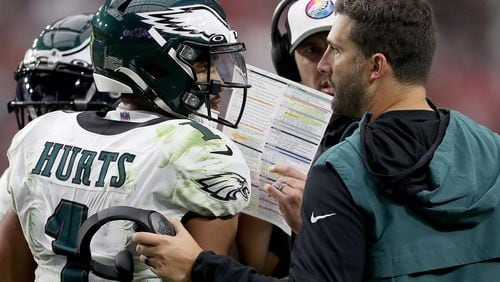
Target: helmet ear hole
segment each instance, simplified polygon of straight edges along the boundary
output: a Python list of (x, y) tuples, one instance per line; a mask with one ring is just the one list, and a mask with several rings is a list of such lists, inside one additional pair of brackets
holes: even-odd
[(170, 73), (168, 70), (157, 65), (149, 64), (144, 64), (142, 67), (142, 68), (145, 72), (143, 73), (149, 75), (153, 78), (151, 79), (156, 79), (170, 75)]

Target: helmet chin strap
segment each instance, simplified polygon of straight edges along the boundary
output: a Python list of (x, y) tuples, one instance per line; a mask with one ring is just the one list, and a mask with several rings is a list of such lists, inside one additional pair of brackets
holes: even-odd
[(157, 93), (150, 87), (146, 83), (139, 75), (130, 69), (125, 67), (119, 67), (114, 71), (120, 72), (128, 76), (131, 80), (135, 82), (137, 86), (141, 89), (142, 93), (147, 99), (150, 102), (155, 106), (168, 113), (176, 117), (181, 118), (188, 118), (185, 116), (177, 113), (170, 108), (164, 101), (159, 98)]

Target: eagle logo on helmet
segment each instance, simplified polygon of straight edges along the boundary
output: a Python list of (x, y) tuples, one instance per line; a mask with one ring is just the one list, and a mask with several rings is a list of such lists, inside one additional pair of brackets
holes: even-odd
[(245, 178), (240, 175), (236, 173), (223, 173), (221, 174), (217, 174), (207, 178), (197, 179), (196, 181), (201, 185), (201, 189), (206, 192), (211, 196), (219, 200), (226, 201), (235, 200), (239, 193), (247, 201), (249, 197), (249, 191), (248, 184)]
[(227, 22), (222, 18), (214, 10), (207, 6), (203, 5), (187, 5), (189, 6), (174, 7), (164, 11), (137, 13), (140, 17), (144, 18), (143, 22), (152, 26), (152, 28), (171, 34), (177, 34), (183, 37), (192, 38), (202, 38), (208, 42), (215, 40), (219, 43), (230, 43), (235, 41), (235, 35), (229, 30)]

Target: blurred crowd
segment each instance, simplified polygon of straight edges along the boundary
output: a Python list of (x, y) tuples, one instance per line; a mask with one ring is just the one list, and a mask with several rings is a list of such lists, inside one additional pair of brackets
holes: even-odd
[[(497, 110), (500, 105), (500, 36), (500, 0), (431, 0), (435, 10), (438, 29), (438, 44), (428, 88), (428, 96), (439, 106), (452, 108), (460, 111), (495, 131), (500, 133), (500, 115)], [(24, 54), (42, 27), (64, 16), (77, 13), (96, 11), (102, 2), (98, 0), (25, 0), (21, 1), (3, 0), (0, 12), (0, 34), (3, 42), (0, 57), (0, 171), (6, 170), (7, 164), (6, 152), (12, 137), (17, 131), (15, 116), (8, 114), (6, 103), (14, 97), (15, 84), (13, 74)], [(240, 38), (247, 46), (246, 59), (247, 63), (274, 72), (270, 56), (270, 26), (273, 11), (279, 0), (220, 0), (219, 3), (225, 8), (229, 20), (240, 34)]]

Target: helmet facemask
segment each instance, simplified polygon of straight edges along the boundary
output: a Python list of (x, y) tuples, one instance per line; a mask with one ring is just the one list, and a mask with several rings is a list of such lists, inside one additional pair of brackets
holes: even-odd
[(101, 109), (107, 107), (108, 101), (91, 101), (94, 97), (96, 91), (92, 76), (92, 68), (86, 61), (75, 59), (68, 63), (60, 61), (61, 56), (59, 51), (55, 49), (48, 51), (35, 51), (30, 49), (15, 74), (15, 78), (17, 82), (15, 100), (8, 102), (9, 112), (15, 111), (19, 128), (24, 128), (26, 115), (29, 121), (51, 111), (68, 109), (73, 110), (84, 110)]
[[(180, 62), (179, 63), (189, 66), (194, 83), (192, 87), (185, 92), (181, 97), (181, 101), (189, 111), (189, 118), (205, 123), (200, 118), (235, 128), (238, 124), (242, 116), (246, 100), (247, 88), (250, 86), (247, 84), (246, 67), (242, 52), (245, 48), (243, 43), (206, 44), (190, 41), (185, 41), (178, 46), (176, 55)], [(231, 110), (227, 111), (229, 106)]]

